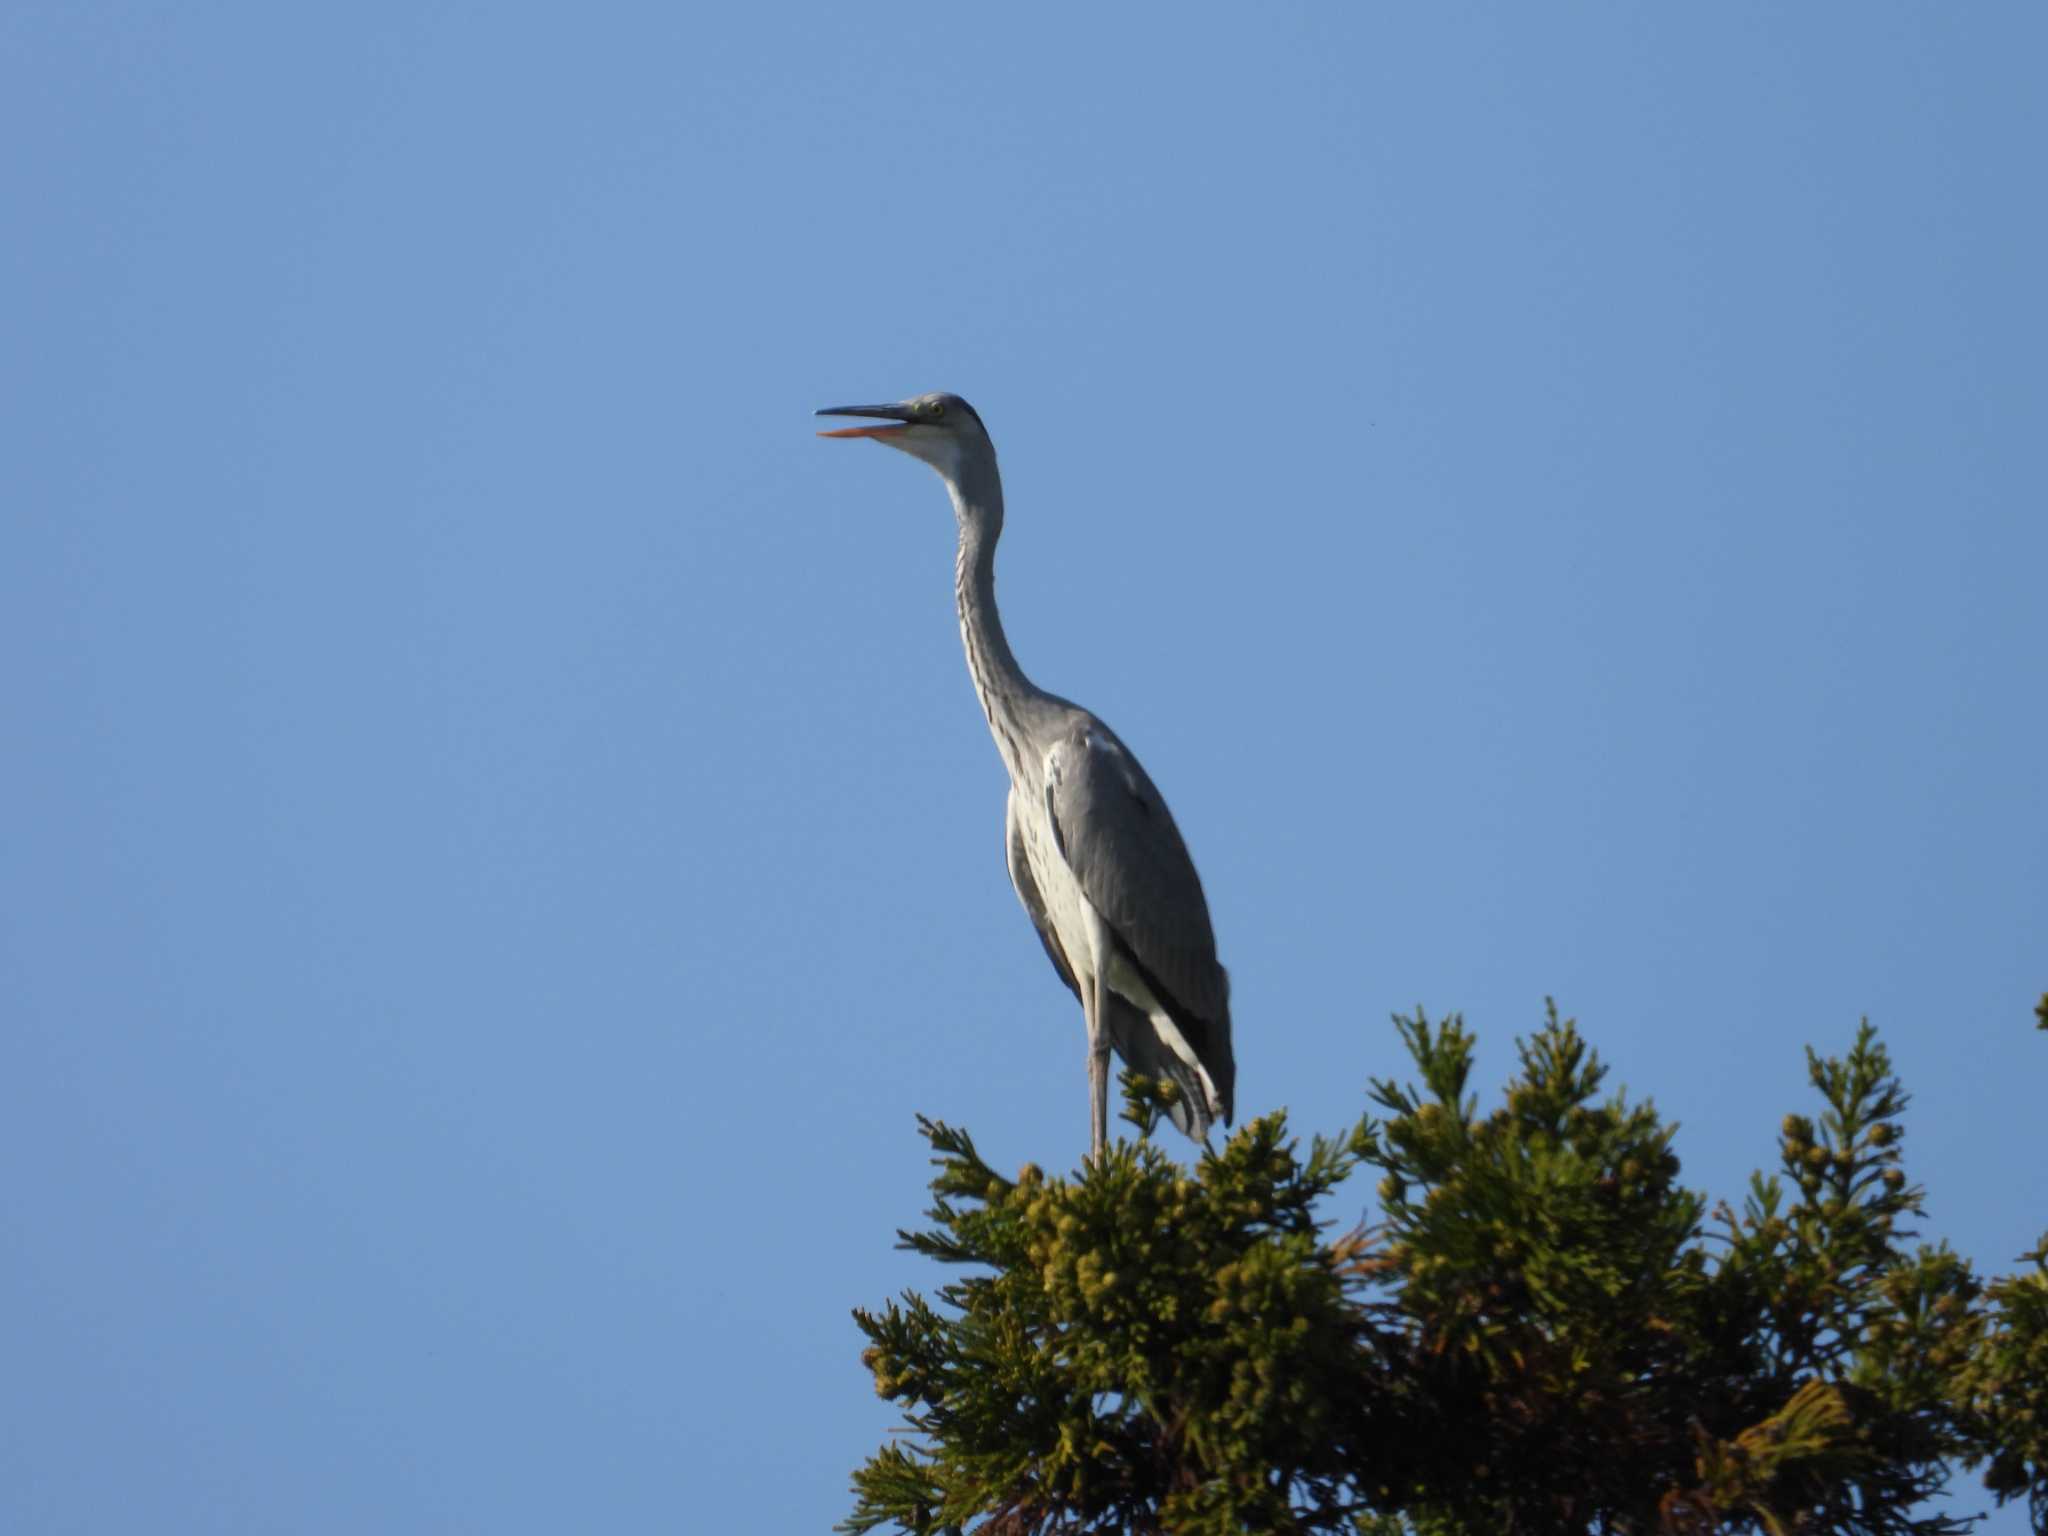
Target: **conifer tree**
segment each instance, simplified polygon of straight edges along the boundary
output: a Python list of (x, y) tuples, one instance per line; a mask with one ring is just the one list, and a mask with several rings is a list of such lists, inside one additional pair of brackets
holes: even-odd
[[(928, 1225), (901, 1242), (956, 1272), (933, 1292), (856, 1313), (876, 1391), (900, 1407), (905, 1428), (856, 1472), (850, 1534), (891, 1526), (914, 1533), (1305, 1532), (1754, 1532), (1940, 1536), (1969, 1526), (1940, 1495), (1957, 1469), (1979, 1469), (1993, 1498), (2028, 1500), (2037, 1531), (2048, 1531), (2048, 1238), (2016, 1275), (1984, 1282), (1947, 1246), (1912, 1242), (1924, 1199), (1901, 1162), (1907, 1097), (1867, 1023), (1841, 1058), (1807, 1055), (1813, 1108), (1784, 1118), (1773, 1172), (1755, 1174), (1739, 1202), (1712, 1203), (1680, 1182), (1673, 1128), (1650, 1106), (1604, 1090), (1605, 1070), (1576, 1027), (1551, 1008), (1495, 1108), (1483, 1114), (1469, 1087), (1475, 1042), (1460, 1020), (1397, 1019), (1419, 1080), (1373, 1082), (1367, 1114), (1341, 1135), (1298, 1142), (1280, 1113), (1251, 1120), (1190, 1170), (1151, 1144), (1173, 1088), (1125, 1074), (1126, 1117), (1139, 1133), (1073, 1177), (996, 1173), (960, 1128), (920, 1121), (936, 1156)], [(1377, 1171), (1378, 1220), (1340, 1232), (1327, 1222), (1333, 1193), (1361, 1165)]]

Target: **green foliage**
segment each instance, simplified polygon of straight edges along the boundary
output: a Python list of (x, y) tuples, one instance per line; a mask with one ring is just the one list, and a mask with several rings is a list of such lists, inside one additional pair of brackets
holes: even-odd
[(1954, 1368), (1954, 1384), (1968, 1433), (1966, 1454), (1970, 1463), (1989, 1462), (1984, 1481), (2002, 1500), (2027, 1495), (2035, 1531), (2048, 1531), (2048, 1234), (2020, 1259), (2032, 1270), (1992, 1282), (1984, 1289), (1988, 1309), (1964, 1319), (1958, 1331), (1966, 1331), (1971, 1347)]
[[(1397, 1019), (1420, 1084), (1371, 1083), (1371, 1112), (1343, 1136), (1298, 1144), (1278, 1114), (1251, 1121), (1189, 1171), (1149, 1142), (1171, 1090), (1126, 1074), (1126, 1117), (1140, 1134), (1070, 1179), (1027, 1166), (1011, 1181), (988, 1168), (964, 1131), (923, 1121), (936, 1157), (930, 1225), (902, 1242), (964, 1272), (936, 1292), (857, 1314), (876, 1391), (902, 1408), (906, 1431), (858, 1470), (848, 1531), (1177, 1532), (1761, 1531), (1941, 1536), (1969, 1522), (1928, 1508), (1954, 1464), (1981, 1465), (1997, 1498), (2029, 1496), (2039, 1529), (2048, 1510), (2048, 1243), (2029, 1256), (2034, 1272), (1985, 1285), (1946, 1247), (1906, 1247), (1922, 1199), (1901, 1168), (1905, 1095), (1868, 1024), (1843, 1058), (1807, 1057), (1818, 1113), (1785, 1117), (1775, 1173), (1755, 1175), (1740, 1208), (1709, 1204), (1680, 1183), (1673, 1132), (1650, 1105), (1604, 1092), (1605, 1067), (1553, 1008), (1490, 1114), (1469, 1093), (1475, 1042), (1459, 1020)], [(1318, 1218), (1331, 1193), (1361, 1164), (1377, 1170), (1381, 1221), (1333, 1235)]]
[(902, 1405), (919, 1444), (889, 1446), (856, 1476), (861, 1505), (847, 1528), (857, 1532), (892, 1520), (913, 1531), (944, 1531), (986, 1515), (996, 1531), (1313, 1529), (1317, 1510), (1331, 1510), (1369, 1424), (1355, 1401), (1357, 1384), (1375, 1374), (1364, 1331), (1331, 1255), (1320, 1245), (1313, 1205), (1348, 1174), (1354, 1157), (1341, 1145), (1320, 1142), (1300, 1161), (1279, 1116), (1251, 1122), (1190, 1176), (1148, 1142), (1118, 1144), (1080, 1179), (1049, 1178), (1030, 1165), (1011, 1181), (989, 1169), (963, 1131), (923, 1122), (938, 1159), (931, 1230), (904, 1235), (907, 1246), (941, 1260), (990, 1269), (943, 1287), (944, 1316), (915, 1296), (857, 1320), (871, 1342), (863, 1356), (879, 1393)]

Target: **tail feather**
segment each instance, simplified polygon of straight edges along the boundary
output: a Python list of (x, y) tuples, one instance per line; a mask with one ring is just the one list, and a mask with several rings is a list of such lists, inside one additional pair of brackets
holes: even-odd
[(1112, 1048), (1131, 1070), (1157, 1080), (1173, 1082), (1180, 1090), (1178, 1099), (1167, 1111), (1174, 1126), (1193, 1141), (1204, 1142), (1220, 1108), (1228, 1124), (1227, 1100), (1212, 1105), (1213, 1085), (1204, 1080), (1204, 1074), (1190, 1067), (1158, 1033), (1150, 1017), (1118, 994), (1112, 994), (1108, 1030)]

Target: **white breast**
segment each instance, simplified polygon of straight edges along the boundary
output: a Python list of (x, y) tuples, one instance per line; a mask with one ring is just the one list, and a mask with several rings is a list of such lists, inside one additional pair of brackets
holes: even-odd
[(1044, 906), (1049, 924), (1084, 994), (1092, 986), (1095, 967), (1094, 941), (1097, 918), (1078, 881), (1056, 845), (1042, 794), (1026, 789), (1013, 789), (1028, 869)]

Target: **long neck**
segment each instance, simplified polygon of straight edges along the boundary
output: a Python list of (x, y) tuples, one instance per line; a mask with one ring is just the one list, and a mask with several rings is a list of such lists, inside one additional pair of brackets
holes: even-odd
[(993, 464), (949, 483), (960, 531), (956, 568), (956, 595), (962, 636), (970, 674), (999, 749), (1014, 777), (1026, 769), (1027, 722), (1051, 700), (1024, 675), (1004, 634), (994, 592), (994, 556), (1003, 521), (1002, 489)]

